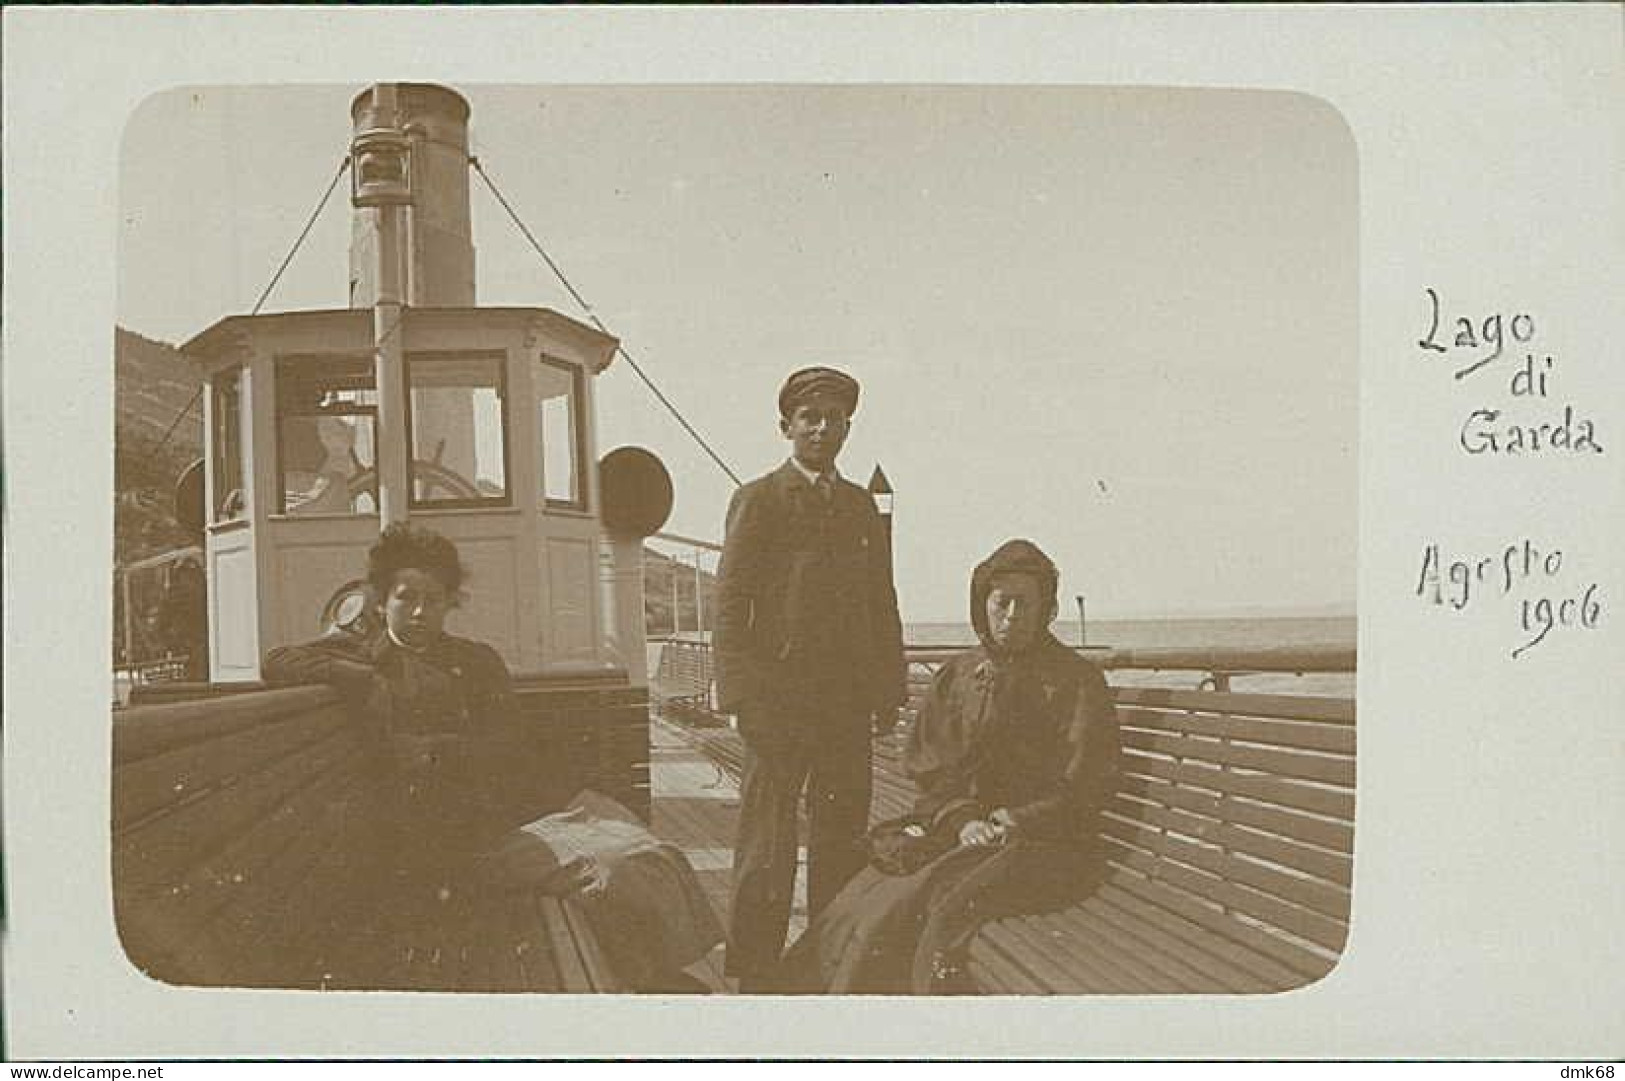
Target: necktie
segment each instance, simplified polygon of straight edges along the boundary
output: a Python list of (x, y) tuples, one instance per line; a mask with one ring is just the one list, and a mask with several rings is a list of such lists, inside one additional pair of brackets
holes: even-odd
[(829, 473), (820, 473), (815, 483), (815, 488), (826, 503), (832, 501), (833, 491), (833, 480)]

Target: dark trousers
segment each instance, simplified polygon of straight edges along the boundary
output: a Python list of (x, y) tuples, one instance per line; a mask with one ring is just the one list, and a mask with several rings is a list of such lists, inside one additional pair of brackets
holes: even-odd
[(815, 916), (867, 862), (865, 840), (871, 795), (869, 720), (867, 714), (822, 715), (805, 709), (768, 712), (750, 709), (738, 718), (746, 749), (734, 861), (734, 881), (725, 972), (749, 980), (772, 975), (785, 945), (797, 864), (799, 806), (805, 789), (808, 815), (808, 916)]

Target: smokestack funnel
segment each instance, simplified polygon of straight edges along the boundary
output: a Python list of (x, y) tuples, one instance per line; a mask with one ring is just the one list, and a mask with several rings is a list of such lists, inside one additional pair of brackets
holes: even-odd
[(387, 83), (371, 86), (352, 101), (352, 238), (350, 250), (350, 307), (371, 308), (380, 298), (379, 253), (390, 248), (379, 235), (389, 218), (385, 208), (405, 204), (405, 235), (399, 239), (401, 301), (411, 306), (473, 307), (477, 302), (470, 212), (468, 150), (469, 105), (461, 95), (437, 84)]

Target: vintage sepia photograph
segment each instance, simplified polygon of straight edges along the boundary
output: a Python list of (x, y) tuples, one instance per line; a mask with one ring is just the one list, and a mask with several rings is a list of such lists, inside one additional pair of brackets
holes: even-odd
[(1347, 123), (1321, 99), (1279, 91), (1018, 85), (457, 85), (385, 80), (344, 85), (198, 85), (149, 96), (128, 118), (119, 163), (110, 735), (112, 903), (127, 962), (152, 979), (180, 987), (710, 995), (1255, 995), (1309, 987), (1337, 968), (1349, 934), (1355, 872), (1359, 163)]
[(1606, 5), (1410, 5), (162, 6), (9, 5), (0, 13), (5, 691), (0, 753), (0, 1053), (65, 1074), (283, 1064), (872, 1061), (1161, 1063), (1548, 1060), (1578, 1077), (1619, 1047), (1625, 863), (1617, 603), (1625, 530), (1615, 309), (1622, 261), (1619, 11)]

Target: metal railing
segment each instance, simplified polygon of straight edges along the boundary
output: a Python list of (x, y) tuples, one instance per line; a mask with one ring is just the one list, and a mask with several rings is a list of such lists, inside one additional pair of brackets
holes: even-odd
[(198, 675), (193, 654), (203, 646), (205, 611), (173, 613), (178, 622), (186, 622), (193, 633), (181, 636), (192, 640), (186, 645), (165, 640), (176, 633), (178, 627), (159, 623), (165, 606), (177, 600), (169, 596), (170, 576), (184, 565), (191, 565), (200, 576), (203, 557), (201, 548), (188, 546), (116, 566), (114, 572), (116, 618), (114, 625), (113, 656), (116, 699), (122, 699), (130, 687), (183, 680)]
[(720, 544), (664, 531), (645, 540), (645, 550), (667, 560), (669, 572), (661, 600), (667, 608), (668, 616), (664, 621), (655, 617), (649, 606), (657, 587), (646, 578), (647, 637), (649, 641), (674, 640), (688, 636), (703, 637), (707, 632), (710, 614), (714, 611), (713, 597), (718, 558), (722, 550)]
[[(1197, 673), (1201, 689), (1228, 691), (1234, 678), (1260, 675), (1301, 676), (1356, 673), (1358, 652), (1354, 646), (1325, 645), (1319, 646), (1247, 647), (1147, 647), (1139, 648), (1071, 647), (1109, 673), (1147, 675), (1182, 673)], [(911, 670), (917, 665), (932, 671), (964, 647), (905, 647)], [(1139, 678), (1128, 681), (1138, 685), (1152, 685), (1150, 680)]]
[[(1274, 693), (1301, 691), (1290, 683), (1302, 677), (1333, 677), (1330, 696), (1352, 698), (1357, 655), (1355, 647), (1329, 646), (1283, 647), (1145, 648), (1073, 647), (1104, 670), (1115, 685), (1231, 691), (1236, 680), (1246, 677), (1276, 677)], [(710, 642), (702, 636), (682, 636), (659, 643), (659, 660), (651, 666), (651, 697), (658, 707), (669, 703), (681, 710), (713, 713), (715, 670)], [(911, 703), (923, 694), (936, 670), (965, 647), (905, 646)]]

